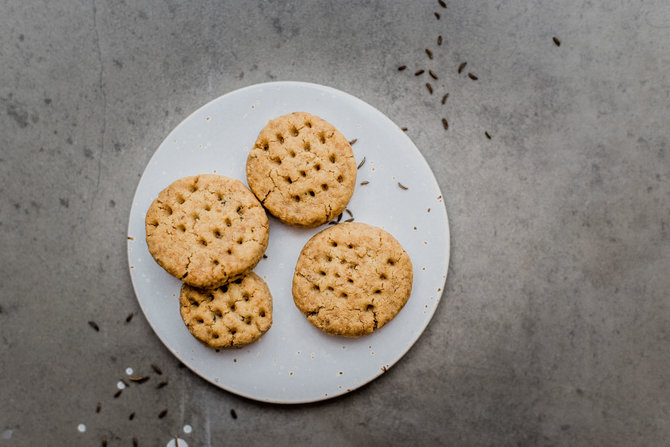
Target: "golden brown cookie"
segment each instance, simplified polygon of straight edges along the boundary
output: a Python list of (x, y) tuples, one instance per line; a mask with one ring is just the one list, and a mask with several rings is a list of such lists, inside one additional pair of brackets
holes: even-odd
[(247, 180), (251, 189), (269, 212), (286, 224), (302, 227), (314, 227), (324, 223), (340, 214), (345, 208), (353, 193), (356, 180), (356, 164), (351, 146), (343, 135), (332, 125), (319, 117), (303, 112), (296, 112), (271, 120), (260, 133), (247, 159)]
[(210, 347), (217, 348), (241, 347), (257, 340), (272, 326), (272, 298), (267, 284), (255, 273), (251, 272), (234, 281), (213, 290), (197, 289), (186, 284), (182, 286), (180, 298), (180, 309), (181, 315), (189, 331), (199, 340)]
[(362, 223), (343, 223), (321, 231), (309, 240), (302, 250), (296, 265), (293, 280), (293, 295), (295, 304), (306, 316), (312, 324), (327, 333), (352, 337), (368, 334), (388, 323), (403, 307), (411, 294), (413, 275), (412, 265), (409, 256), (394, 237), (382, 229)]
[(177, 180), (161, 192), (151, 205), (146, 216), (146, 237), (149, 251), (157, 262), (172, 275), (195, 287), (214, 288), (222, 285), (252, 269), (260, 261), (268, 243), (268, 219), (263, 207), (249, 190), (238, 180), (217, 175), (205, 174)]

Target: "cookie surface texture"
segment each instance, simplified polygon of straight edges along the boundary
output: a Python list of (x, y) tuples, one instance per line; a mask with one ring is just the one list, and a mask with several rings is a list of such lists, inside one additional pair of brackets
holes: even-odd
[(344, 210), (352, 195), (355, 187), (357, 169), (352, 149), (346, 138), (332, 125), (319, 117), (303, 112), (296, 112), (271, 120), (262, 130), (249, 154), (247, 162), (247, 181), (251, 189), (269, 212), (286, 224), (301, 227), (316, 227), (337, 216)]
[(310, 239), (302, 250), (297, 262), (293, 279), (293, 295), (295, 304), (313, 325), (327, 333), (351, 337), (355, 337), (368, 334), (388, 323), (403, 308), (411, 293), (413, 274), (411, 260), (398, 241), (382, 229), (362, 223), (342, 223), (322, 231)]
[(201, 342), (213, 348), (235, 348), (244, 346), (257, 340), (272, 326), (272, 298), (267, 284), (255, 273), (251, 272), (238, 279), (218, 288), (209, 290), (193, 288), (185, 283), (182, 287), (180, 297), (180, 313), (189, 331)]
[(195, 287), (206, 288), (218, 287), (252, 269), (260, 261), (268, 243), (268, 219), (264, 209), (252, 193), (239, 180), (217, 175), (204, 174), (198, 176), (182, 178), (174, 182), (161, 192), (151, 205), (146, 216), (146, 237), (149, 251), (160, 266), (174, 276)]

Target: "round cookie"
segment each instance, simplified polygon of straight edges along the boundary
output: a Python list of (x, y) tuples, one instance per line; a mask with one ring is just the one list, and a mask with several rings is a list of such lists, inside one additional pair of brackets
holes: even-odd
[(157, 262), (169, 273), (194, 287), (207, 288), (218, 287), (254, 268), (267, 248), (269, 223), (264, 209), (251, 192), (238, 180), (216, 175), (206, 174), (177, 180), (161, 192), (151, 205), (146, 216), (146, 238), (149, 251)]
[(303, 112), (296, 112), (271, 120), (260, 133), (256, 142), (249, 154), (246, 167), (248, 184), (256, 196), (270, 213), (286, 224), (301, 227), (314, 227), (322, 224), (337, 216), (344, 210), (352, 195), (355, 187), (357, 169), (352, 149), (345, 137), (332, 125), (319, 117)]
[(388, 323), (402, 308), (408, 299), (412, 288), (413, 272), (410, 258), (397, 240), (387, 232), (379, 228), (361, 223), (343, 223), (321, 231), (309, 240), (302, 250), (296, 265), (293, 280), (293, 295), (295, 304), (313, 325), (327, 333), (352, 337), (368, 334)]
[(272, 298), (267, 284), (255, 273), (250, 272), (242, 277), (218, 288), (211, 290), (197, 289), (186, 284), (182, 286), (180, 297), (180, 313), (188, 329), (199, 341), (213, 348), (238, 348), (258, 340), (272, 326)]

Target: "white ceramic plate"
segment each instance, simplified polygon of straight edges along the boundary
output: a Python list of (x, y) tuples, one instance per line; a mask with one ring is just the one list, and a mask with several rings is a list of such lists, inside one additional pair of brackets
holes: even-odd
[[(328, 87), (300, 82), (276, 82), (250, 86), (219, 97), (193, 113), (172, 131), (159, 147), (148, 164), (140, 181), (132, 205), (129, 222), (128, 258), (132, 282), (141, 307), (154, 331), (173, 354), (192, 370), (215, 385), (236, 394), (262, 401), (278, 403), (302, 403), (328, 399), (356, 389), (377, 377), (399, 360), (419, 338), (437, 308), (446, 279), (450, 252), (448, 220), (440, 189), (425, 159), (405, 133), (380, 111), (351, 95)], [(312, 326), (294, 305), (291, 291), (293, 271), (300, 251), (309, 238), (327, 226), (309, 230), (291, 228), (270, 217), (270, 240), (266, 255), (254, 271), (268, 282), (273, 298), (273, 326), (259, 341), (241, 349), (216, 351), (200, 344), (187, 330), (180, 316), (178, 298), (181, 284), (155, 263), (147, 248), (144, 223), (146, 211), (158, 193), (176, 179), (201, 173), (214, 173), (239, 179), (246, 183), (245, 166), (248, 153), (259, 132), (270, 119), (293, 111), (304, 111), (320, 116), (334, 125), (349, 139), (358, 139), (353, 148), (356, 160), (367, 160), (358, 171), (357, 186), (348, 207), (356, 220), (384, 228), (396, 238), (410, 255), (414, 268), (414, 280), (412, 294), (406, 305), (392, 321), (371, 335), (355, 339), (327, 335)], [(399, 181), (409, 189), (403, 190), (398, 185)]]

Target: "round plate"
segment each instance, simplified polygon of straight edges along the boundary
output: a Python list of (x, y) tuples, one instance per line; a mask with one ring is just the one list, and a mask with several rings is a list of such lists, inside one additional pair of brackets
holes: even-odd
[[(382, 374), (405, 354), (425, 329), (438, 305), (446, 279), (449, 259), (449, 232), (447, 214), (439, 187), (431, 170), (419, 151), (403, 131), (381, 112), (357, 98), (332, 88), (302, 82), (275, 82), (246, 87), (215, 99), (192, 114), (174, 129), (159, 147), (148, 164), (139, 183), (130, 212), (128, 250), (130, 273), (137, 298), (148, 321), (160, 339), (179, 360), (206, 380), (230, 392), (261, 401), (279, 403), (303, 403), (328, 399), (356, 389)], [(246, 181), (245, 169), (247, 156), (260, 131), (270, 119), (295, 111), (304, 111), (322, 117), (338, 128), (349, 140), (358, 139), (352, 147), (359, 163), (366, 160), (358, 171), (357, 186), (348, 207), (355, 220), (378, 226), (391, 233), (410, 255), (414, 269), (413, 291), (408, 302), (393, 320), (373, 334), (356, 339), (327, 335), (311, 325), (294, 304), (291, 291), (294, 268), (301, 249), (308, 240), (328, 225), (313, 229), (290, 228), (270, 216), (270, 238), (266, 256), (254, 270), (269, 284), (273, 299), (273, 326), (259, 341), (240, 349), (216, 351), (201, 344), (188, 332), (180, 316), (178, 300), (181, 282), (164, 271), (149, 254), (145, 238), (145, 214), (157, 194), (176, 179), (201, 173), (214, 173)], [(342, 222), (351, 217), (344, 212)]]

